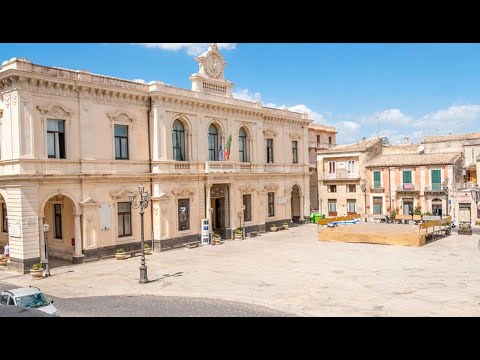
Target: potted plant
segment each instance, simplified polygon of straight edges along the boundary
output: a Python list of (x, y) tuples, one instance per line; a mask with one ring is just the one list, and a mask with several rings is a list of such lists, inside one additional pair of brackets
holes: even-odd
[(32, 278), (41, 278), (43, 274), (43, 265), (40, 263), (34, 263), (30, 271)]
[(221, 236), (219, 232), (215, 231), (213, 235), (212, 244), (213, 245), (221, 244)]
[(288, 222), (284, 221), (283, 223), (283, 227), (286, 231), (287, 230), (289, 229), (289, 225)]
[(144, 254), (147, 255), (151, 255), (152, 253), (151, 247), (147, 244), (145, 242), (144, 247)]
[(125, 252), (123, 248), (118, 248), (116, 251), (116, 252), (115, 256), (117, 260), (123, 260), (127, 258), (127, 254), (126, 256)]
[(242, 240), (243, 236), (243, 229), (241, 228), (237, 228), (236, 230), (235, 228), (235, 233), (234, 238), (237, 240)]
[(470, 223), (466, 222), (463, 222), (459, 224), (458, 234), (461, 235), (472, 235), (472, 231)]
[(270, 226), (270, 231), (275, 232), (278, 230), (275, 224), (274, 224)]

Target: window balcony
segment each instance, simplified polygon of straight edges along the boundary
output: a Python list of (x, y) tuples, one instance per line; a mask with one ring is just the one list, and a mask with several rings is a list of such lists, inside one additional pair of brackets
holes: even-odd
[(359, 180), (359, 173), (343, 172), (338, 172), (336, 173), (324, 173), (323, 176), (323, 180)]
[(424, 191), (426, 192), (437, 193), (442, 193), (447, 192), (443, 189), (443, 185), (439, 183), (435, 183), (430, 186), (425, 187)]
[(374, 182), (374, 184), (372, 184), (370, 188), (370, 192), (383, 193), (385, 190), (384, 185), (379, 182)]
[(205, 173), (234, 173), (235, 171), (235, 162), (227, 161), (208, 161), (206, 162), (205, 163)]
[(399, 192), (419, 192), (418, 186), (414, 184), (403, 184), (400, 186), (398, 186), (396, 191)]

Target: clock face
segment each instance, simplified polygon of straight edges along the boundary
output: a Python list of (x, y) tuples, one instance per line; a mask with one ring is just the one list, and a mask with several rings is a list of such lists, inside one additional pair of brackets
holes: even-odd
[(222, 72), (222, 62), (218, 55), (213, 54), (207, 58), (206, 64), (206, 68), (207, 74), (213, 78), (216, 78), (220, 76)]

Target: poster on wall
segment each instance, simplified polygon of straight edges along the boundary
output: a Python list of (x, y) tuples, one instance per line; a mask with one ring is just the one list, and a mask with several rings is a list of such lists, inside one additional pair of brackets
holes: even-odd
[(338, 161), (337, 166), (339, 169), (345, 168), (346, 164), (345, 166), (345, 162), (339, 162)]
[(9, 224), (8, 227), (8, 233), (10, 237), (21, 237), (21, 225), (13, 224)]
[(99, 206), (99, 209), (100, 230), (105, 231), (110, 230), (111, 228), (111, 217), (110, 210), (111, 208), (109, 204), (105, 203), (104, 203)]

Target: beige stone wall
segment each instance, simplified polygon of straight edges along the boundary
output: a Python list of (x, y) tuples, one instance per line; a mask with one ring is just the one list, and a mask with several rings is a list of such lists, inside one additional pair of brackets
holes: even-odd
[[(300, 206), (300, 214), (307, 217), (310, 210), (310, 187), (308, 141), (310, 121), (306, 115), (283, 110), (266, 108), (259, 104), (205, 93), (173, 88), (160, 83), (147, 85), (81, 72), (40, 66), (21, 60), (14, 60), (0, 69), (0, 87), (1, 138), (0, 143), (0, 191), (7, 203), (10, 221), (21, 230), (10, 240), (12, 258), (25, 266), (44, 257), (43, 222), (51, 224), (48, 240), (50, 255), (67, 258), (98, 250), (126, 246), (140, 241), (140, 211), (132, 208), (132, 236), (118, 238), (117, 203), (128, 200), (129, 190), (138, 195), (137, 185), (141, 183), (152, 193), (152, 200), (145, 212), (145, 238), (150, 240), (152, 229), (156, 239), (199, 238), (200, 220), (205, 218), (208, 207), (205, 191), (209, 185), (218, 183), (230, 185), (228, 215), (229, 229), (239, 226), (243, 192), (252, 194), (252, 219), (244, 226), (261, 227), (267, 223), (291, 219), (291, 191), (294, 184), (300, 188), (299, 198), (293, 201)], [(65, 159), (48, 159), (47, 142), (46, 128), (48, 119), (65, 120)], [(230, 161), (208, 161), (208, 128), (213, 122), (218, 128), (219, 140), (224, 150), (228, 136), (232, 136)], [(114, 160), (114, 124), (128, 125), (129, 160)], [(173, 161), (172, 124), (177, 118), (185, 127), (186, 161)], [(190, 229), (178, 230), (178, 199), (190, 198)], [(62, 239), (53, 239), (53, 205), (56, 201), (62, 205)], [(248, 162), (239, 162), (239, 127), (246, 129)], [(266, 164), (266, 138), (274, 139), (274, 164)], [(100, 208), (109, 207), (110, 229), (100, 228)], [(275, 192), (275, 216), (268, 217), (267, 192)], [(298, 141), (298, 164), (292, 164), (292, 141)], [(72, 237), (77, 245), (72, 247)]]

